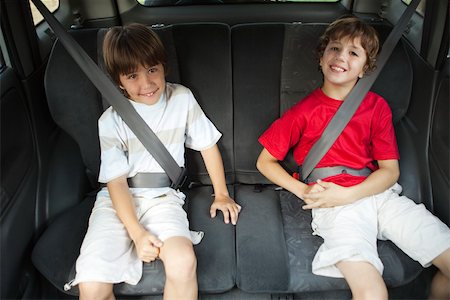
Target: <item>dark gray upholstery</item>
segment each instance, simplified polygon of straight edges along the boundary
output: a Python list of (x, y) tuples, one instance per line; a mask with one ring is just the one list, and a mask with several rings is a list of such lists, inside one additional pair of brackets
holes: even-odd
[(281, 64), (284, 36), (284, 24), (253, 24), (251, 25), (235, 25), (232, 29), (233, 75), (233, 91), (234, 111), (233, 118), (234, 122), (235, 168), (237, 182), (253, 184), (254, 183), (270, 183), (255, 168), (256, 159), (262, 149), (256, 139), (271, 123), (280, 114), (278, 103), (280, 87)]
[(450, 64), (449, 66), (450, 59), (448, 59), (437, 83), (438, 87), (435, 105), (433, 112), (429, 153), (430, 158), (431, 180), (434, 195), (434, 210), (439, 218), (449, 226), (450, 224), (450, 204), (448, 200), (450, 199), (450, 190), (449, 186), (450, 180), (450, 150), (449, 146), (450, 134), (448, 129), (449, 125), (448, 113), (450, 110), (448, 98), (450, 89)]
[[(100, 163), (100, 146), (99, 146), (97, 121), (103, 111), (100, 95), (96, 89), (74, 61), (67, 53), (60, 43), (56, 43), (52, 51), (51, 58), (47, 66), (45, 81), (45, 85), (50, 112), (56, 123), (76, 141), (79, 146), (83, 160), (90, 178), (94, 186), (97, 181)], [(72, 31), (72, 36), (77, 40), (91, 58), (96, 62), (97, 60), (97, 30), (93, 29), (80, 32), (76, 31)]]

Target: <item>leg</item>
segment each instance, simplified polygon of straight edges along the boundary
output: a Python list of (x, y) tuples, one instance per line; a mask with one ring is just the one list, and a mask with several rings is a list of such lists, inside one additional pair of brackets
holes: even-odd
[(79, 282), (80, 298), (82, 300), (114, 300), (115, 298), (113, 292), (113, 285), (108, 283), (94, 282), (84, 282), (80, 283)]
[(160, 257), (164, 264), (166, 279), (164, 291), (164, 300), (179, 299), (197, 299), (198, 293), (196, 270), (196, 259), (191, 240), (184, 237), (173, 237), (164, 241), (164, 246), (161, 248)]
[(433, 264), (439, 269), (435, 275), (432, 281), (430, 294), (428, 299), (450, 299), (450, 248), (449, 248), (433, 260)]
[(373, 265), (367, 262), (359, 261), (341, 261), (336, 264), (337, 267), (341, 272), (349, 285), (354, 299), (388, 299), (388, 294), (386, 286), (380, 273)]
[(426, 267), (433, 263), (439, 270), (433, 279), (431, 287), (430, 299), (450, 299), (450, 230), (444, 223), (427, 210), (423, 204), (417, 205), (411, 200), (403, 196), (394, 196), (384, 201), (381, 207), (380, 212), (379, 224), (380, 228), (380, 239), (389, 239), (393, 242), (403, 251), (413, 259), (419, 262), (422, 266)]

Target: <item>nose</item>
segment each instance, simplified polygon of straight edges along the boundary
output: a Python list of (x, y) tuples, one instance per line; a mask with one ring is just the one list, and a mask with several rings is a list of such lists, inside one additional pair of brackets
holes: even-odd
[(341, 61), (345, 60), (345, 55), (344, 51), (340, 50), (336, 52), (336, 58), (337, 60), (341, 60)]
[(143, 76), (143, 83), (146, 85), (152, 85), (154, 83), (153, 80), (152, 76), (149, 74), (145, 74), (147, 75)]

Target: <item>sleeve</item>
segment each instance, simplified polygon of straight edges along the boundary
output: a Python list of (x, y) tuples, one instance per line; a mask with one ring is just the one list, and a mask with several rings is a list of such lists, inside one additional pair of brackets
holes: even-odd
[(373, 128), (372, 133), (371, 141), (372, 155), (373, 159), (378, 160), (399, 159), (399, 153), (392, 118), (392, 113), (390, 108), (386, 101), (382, 99), (377, 106), (377, 108), (374, 113), (372, 128)]
[(285, 158), (290, 149), (297, 144), (300, 139), (301, 135), (301, 126), (298, 125), (299, 121), (295, 112), (295, 107), (294, 107), (287, 111), (278, 119), (262, 134), (258, 140), (261, 145), (272, 155), (277, 159), (281, 161)]
[(111, 111), (106, 111), (104, 115), (100, 118), (98, 123), (99, 127), (99, 136), (101, 152), (101, 162), (98, 182), (106, 183), (116, 178), (129, 173), (130, 168), (128, 161), (126, 147), (124, 140), (121, 136), (121, 132), (116, 119), (115, 121), (111, 113), (107, 113)]
[(222, 135), (217, 129), (214, 125), (207, 117), (196, 100), (191, 91), (189, 91), (189, 100), (187, 120), (186, 129), (186, 139), (185, 143), (186, 147), (197, 151), (201, 151), (209, 148), (216, 144)]

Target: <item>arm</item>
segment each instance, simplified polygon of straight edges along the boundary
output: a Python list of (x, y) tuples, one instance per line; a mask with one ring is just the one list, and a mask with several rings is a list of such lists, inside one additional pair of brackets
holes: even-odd
[(400, 173), (398, 162), (397, 160), (379, 160), (378, 163), (379, 168), (367, 177), (364, 181), (357, 185), (349, 187), (344, 187), (328, 182), (318, 181), (318, 184), (324, 188), (324, 191), (320, 192), (312, 192), (305, 195), (305, 201), (307, 204), (302, 208), (307, 209), (339, 206), (352, 203), (367, 196), (375, 195), (384, 191), (393, 185), (398, 179)]
[(235, 225), (237, 221), (239, 212), (241, 208), (229, 195), (226, 184), (223, 164), (220, 152), (217, 145), (215, 145), (205, 150), (201, 151), (201, 154), (205, 163), (206, 168), (211, 179), (214, 191), (215, 199), (211, 206), (210, 213), (213, 219), (216, 215), (216, 210), (218, 209), (222, 211), (224, 216), (224, 222), (229, 224), (230, 218), (233, 225)]
[(145, 262), (149, 262), (155, 260), (159, 254), (159, 250), (158, 248), (162, 246), (162, 242), (157, 238), (146, 230), (138, 221), (132, 197), (130, 193), (127, 181), (125, 176), (122, 176), (107, 183), (108, 190), (114, 207), (119, 218), (124, 225), (128, 233), (135, 244), (138, 255), (139, 258)]
[(304, 199), (305, 193), (324, 190), (318, 185), (309, 186), (291, 176), (286, 171), (279, 163), (279, 162), (269, 151), (264, 148), (258, 157), (256, 165), (258, 170), (267, 178), (275, 184), (293, 193), (299, 198)]

